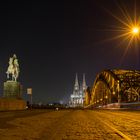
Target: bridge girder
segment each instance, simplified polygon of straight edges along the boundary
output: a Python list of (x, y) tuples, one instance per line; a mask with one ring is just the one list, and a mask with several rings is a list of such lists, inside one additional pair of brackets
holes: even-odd
[(94, 105), (103, 105), (116, 102), (134, 102), (139, 101), (140, 89), (140, 71), (124, 70), (105, 70), (98, 74), (91, 90), (91, 99), (90, 103)]

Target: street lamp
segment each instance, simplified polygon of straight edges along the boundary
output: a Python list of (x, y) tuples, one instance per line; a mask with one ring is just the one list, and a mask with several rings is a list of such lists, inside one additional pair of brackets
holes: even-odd
[(133, 26), (131, 30), (131, 33), (133, 37), (135, 37), (139, 35), (140, 31), (140, 27), (136, 26)]
[(134, 35), (138, 35), (139, 33), (139, 27), (136, 26), (132, 28), (132, 34)]
[(125, 42), (127, 43), (127, 45), (125, 53), (126, 53), (129, 47), (133, 46), (133, 43), (137, 44), (137, 41), (140, 40), (140, 21), (138, 17), (137, 16), (137, 10), (135, 6), (134, 10), (134, 14), (133, 17), (130, 16), (128, 11), (126, 10), (128, 9), (123, 8), (119, 5), (118, 4), (121, 13), (123, 16), (123, 18), (116, 15), (111, 12), (112, 11), (107, 10), (108, 13), (117, 20), (120, 24), (118, 25), (113, 26), (113, 28), (108, 31), (117, 32), (118, 34), (119, 35), (115, 34), (115, 36), (108, 39), (109, 40), (114, 40), (121, 39), (123, 40), (119, 43), (120, 45)]

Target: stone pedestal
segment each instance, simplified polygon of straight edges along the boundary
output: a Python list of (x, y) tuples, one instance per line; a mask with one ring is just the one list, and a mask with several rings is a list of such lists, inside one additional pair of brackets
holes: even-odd
[(21, 99), (7, 98), (0, 98), (0, 111), (13, 110), (25, 110), (26, 108), (26, 101), (25, 101)]
[(4, 83), (4, 89), (3, 98), (0, 98), (0, 111), (3, 110), (22, 110), (26, 109), (26, 101), (25, 101), (21, 99), (22, 91), (22, 87), (20, 83), (19, 82), (11, 81), (7, 81), (5, 82)]
[(21, 97), (22, 91), (22, 87), (19, 82), (11, 81), (8, 81), (4, 82), (4, 90), (3, 97), (5, 98), (9, 98), (20, 99)]

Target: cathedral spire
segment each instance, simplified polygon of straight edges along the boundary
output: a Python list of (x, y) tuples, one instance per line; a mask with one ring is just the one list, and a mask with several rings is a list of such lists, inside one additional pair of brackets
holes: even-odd
[(73, 94), (79, 94), (79, 87), (78, 76), (76, 72), (76, 75), (75, 82)]
[(73, 94), (71, 94), (70, 99), (70, 106), (73, 107), (82, 107), (84, 102), (84, 97), (87, 86), (86, 85), (85, 74), (83, 74), (83, 79), (82, 84), (79, 85), (78, 76), (76, 72), (75, 82), (74, 85)]

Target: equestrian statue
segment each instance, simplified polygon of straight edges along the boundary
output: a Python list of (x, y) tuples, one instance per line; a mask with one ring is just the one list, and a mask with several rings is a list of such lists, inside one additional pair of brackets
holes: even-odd
[(9, 60), (9, 65), (6, 73), (7, 75), (7, 79), (12, 80), (10, 81), (15, 81), (16, 83), (18, 76), (19, 78), (19, 71), (20, 73), (18, 60), (16, 55), (14, 53), (13, 57), (10, 57)]

